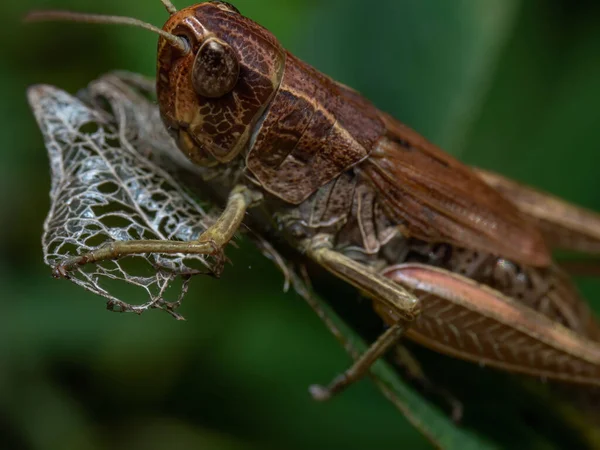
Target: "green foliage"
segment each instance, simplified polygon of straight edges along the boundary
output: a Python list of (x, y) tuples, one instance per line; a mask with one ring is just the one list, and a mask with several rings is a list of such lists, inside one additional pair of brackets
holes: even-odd
[[(2, 441), (10, 448), (182, 448), (234, 449), (251, 448), (430, 448), (430, 444), (383, 398), (371, 382), (365, 380), (328, 404), (314, 404), (305, 390), (310, 383), (326, 381), (349, 364), (347, 357), (309, 309), (295, 295), (281, 293), (282, 276), (248, 243), (228, 255), (234, 263), (220, 280), (196, 279), (181, 311), (189, 321), (183, 324), (158, 313), (140, 316), (105, 313), (102, 300), (68, 283), (52, 280), (42, 263), (39, 237), (48, 202), (49, 177), (45, 150), (25, 100), (25, 88), (32, 83), (49, 83), (74, 92), (100, 74), (117, 68), (153, 74), (156, 39), (146, 32), (111, 26), (56, 24), (22, 25), (19, 18), (29, 9), (52, 8), (129, 15), (160, 25), (166, 16), (158, 1), (27, 0), (3, 4), (0, 128), (0, 282), (3, 298), (0, 391)], [(593, 2), (480, 0), (298, 1), (255, 0), (236, 4), (243, 12), (272, 30), (289, 49), (328, 74), (358, 89), (381, 107), (468, 162), (494, 169), (600, 211), (596, 132), (600, 99), (599, 6)], [(522, 407), (534, 397), (513, 393), (513, 384), (486, 370), (470, 368), (473, 378), (459, 380), (453, 393), (460, 398), (472, 398), (471, 390), (482, 393), (478, 403), (465, 411), (467, 426), (477, 426), (506, 448), (559, 448), (570, 435), (557, 442), (531, 430), (536, 421), (507, 407)], [(448, 383), (457, 362), (425, 355), (434, 362), (426, 366)], [(599, 284), (588, 281), (581, 287), (593, 304), (598, 305)], [(504, 399), (504, 405), (490, 414), (490, 402)]]

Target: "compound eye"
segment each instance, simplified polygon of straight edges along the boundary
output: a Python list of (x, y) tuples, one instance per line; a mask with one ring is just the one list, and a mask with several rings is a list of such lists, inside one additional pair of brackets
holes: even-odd
[(193, 87), (198, 94), (205, 97), (214, 98), (221, 97), (230, 92), (235, 86), (239, 77), (240, 67), (239, 62), (232, 48), (224, 42), (216, 38), (210, 38), (202, 44), (196, 55), (191, 74)]

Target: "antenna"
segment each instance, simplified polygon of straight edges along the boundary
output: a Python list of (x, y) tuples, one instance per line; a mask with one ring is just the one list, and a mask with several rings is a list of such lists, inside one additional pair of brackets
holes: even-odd
[(172, 15), (177, 12), (177, 11), (176, 7), (172, 4), (170, 0), (161, 0), (161, 4), (162, 3), (169, 14)]
[[(146, 29), (158, 34), (164, 38), (175, 47), (184, 53), (190, 50), (187, 42), (183, 39), (151, 24), (142, 21), (138, 19), (120, 16), (89, 14), (66, 11), (58, 11), (50, 10), (48, 11), (33, 11), (27, 14), (25, 18), (25, 22), (58, 21), (65, 21), (89, 23), (116, 24), (128, 25)], [(176, 10), (169, 0), (161, 0), (171, 15)]]

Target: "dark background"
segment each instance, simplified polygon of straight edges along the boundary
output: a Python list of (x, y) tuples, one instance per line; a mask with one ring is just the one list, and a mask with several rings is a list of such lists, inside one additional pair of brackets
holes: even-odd
[[(133, 16), (161, 26), (167, 17), (159, 1), (25, 0), (0, 5), (0, 282), (0, 441), (4, 447), (41, 449), (162, 448), (240, 449), (245, 448), (430, 448), (428, 444), (378, 392), (370, 381), (363, 381), (329, 404), (315, 404), (305, 390), (310, 383), (323, 382), (349, 364), (347, 356), (297, 295), (282, 293), (282, 276), (249, 244), (229, 254), (234, 263), (220, 280), (198, 279), (181, 310), (188, 322), (177, 322), (155, 311), (139, 316), (107, 313), (102, 300), (65, 281), (54, 281), (41, 259), (40, 235), (48, 204), (49, 177), (45, 149), (25, 100), (25, 88), (32, 83), (49, 83), (74, 92), (99, 75), (115, 68), (154, 74), (156, 37), (145, 31), (111, 25), (49, 24), (22, 25), (21, 16), (30, 9), (55, 8)], [(290, 50), (333, 77), (361, 91), (375, 103), (463, 160), (498, 171), (600, 212), (599, 142), (600, 100), (600, 3), (562, 0), (396, 0), (369, 2), (354, 0), (242, 0), (234, 3), (241, 11), (270, 29)], [(600, 284), (586, 279), (579, 284), (589, 299), (599, 305)]]

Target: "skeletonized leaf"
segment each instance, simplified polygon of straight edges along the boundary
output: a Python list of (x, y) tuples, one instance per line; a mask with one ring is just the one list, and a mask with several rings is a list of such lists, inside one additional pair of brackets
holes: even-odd
[[(149, 239), (189, 241), (195, 239), (207, 228), (208, 216), (198, 203), (185, 192), (174, 178), (157, 164), (172, 144), (163, 127), (149, 129), (148, 124), (156, 124), (147, 115), (158, 115), (157, 109), (149, 101), (141, 102), (145, 108), (132, 109), (130, 104), (134, 99), (123, 96), (109, 83), (101, 81), (89, 87), (92, 105), (101, 98), (110, 105), (107, 112), (98, 104), (91, 106), (57, 88), (41, 85), (30, 87), (28, 97), (48, 149), (52, 175), (51, 208), (44, 225), (43, 244), (45, 262), (53, 267), (69, 256), (86, 252), (110, 241)], [(70, 278), (73, 282), (108, 299), (108, 307), (112, 310), (142, 312), (149, 308), (161, 308), (180, 318), (175, 310), (186, 290), (189, 276), (199, 273), (211, 273), (215, 267), (215, 262), (202, 256), (149, 254), (82, 266), (71, 273)], [(148, 301), (140, 305), (131, 305), (117, 295), (119, 281), (141, 288), (148, 295)], [(165, 297), (166, 290), (178, 277), (182, 279), (176, 301), (170, 303)]]

